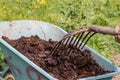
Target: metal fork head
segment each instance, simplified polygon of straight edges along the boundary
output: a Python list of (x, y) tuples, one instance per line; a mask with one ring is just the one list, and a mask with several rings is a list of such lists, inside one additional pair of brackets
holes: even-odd
[(71, 54), (72, 53), (77, 49), (78, 51), (78, 48), (81, 52), (82, 51), (84, 47), (92, 36), (96, 33), (94, 32), (89, 31), (89, 29), (79, 29), (81, 30), (76, 30), (69, 33), (63, 37), (64, 38), (60, 40), (54, 47), (51, 51), (51, 55), (54, 56), (55, 55), (66, 54), (67, 56), (66, 52), (67, 53)]

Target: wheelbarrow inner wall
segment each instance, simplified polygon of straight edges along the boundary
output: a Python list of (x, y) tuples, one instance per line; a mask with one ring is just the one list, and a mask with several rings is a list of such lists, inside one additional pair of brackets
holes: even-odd
[[(65, 31), (54, 25), (47, 23), (39, 21), (23, 20), (21, 20), (19, 21), (1, 22), (0, 25), (0, 37), (5, 36), (9, 37), (11, 39), (17, 39), (21, 37), (21, 36), (30, 37), (32, 35), (37, 35), (41, 38), (45, 40), (47, 40), (52, 39), (57, 41), (61, 39), (66, 33)], [(2, 39), (0, 39), (0, 46), (4, 54), (8, 64), (12, 72), (15, 77), (16, 80), (21, 80), (22, 77), (22, 80), (45, 80), (49, 79), (53, 80), (57, 79), (53, 77), (46, 72), (42, 69), (36, 65), (23, 55), (18, 51), (12, 47)], [(103, 80), (106, 79), (110, 79), (112, 76), (117, 75), (120, 71), (120, 69), (112, 63), (102, 56), (100, 55), (92, 49), (87, 46), (85, 46), (85, 50), (86, 49), (90, 50), (93, 57), (101, 67), (103, 67), (105, 70), (114, 71), (114, 72), (102, 75), (90, 77), (81, 79), (82, 80), (88, 80), (99, 79)]]
[(37, 35), (41, 38), (45, 40), (47, 40), (51, 38), (51, 39), (56, 40), (60, 40), (65, 33), (66, 32), (59, 28), (58, 30), (57, 26), (52, 25), (44, 22), (34, 21), (12, 21), (10, 22), (4, 22), (0, 23), (0, 37), (5, 36), (9, 37), (11, 39), (16, 39), (22, 37), (20, 36), (30, 37), (32, 35)]

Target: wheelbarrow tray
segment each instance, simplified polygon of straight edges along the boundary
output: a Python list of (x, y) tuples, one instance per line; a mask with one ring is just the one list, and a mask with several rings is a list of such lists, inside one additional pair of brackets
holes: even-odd
[[(47, 40), (51, 38), (53, 40), (57, 40), (57, 41), (61, 39), (67, 32), (56, 26), (51, 24), (39, 21), (29, 20), (17, 20), (15, 21), (10, 21), (0, 22), (0, 37), (5, 36), (6, 36), (11, 39), (17, 39), (21, 37), (22, 36), (29, 37), (33, 35), (37, 35), (42, 39)], [(30, 60), (22, 54), (17, 50), (7, 43), (7, 42), (0, 38), (0, 47), (2, 51), (11, 70), (15, 78), (15, 80), (48, 80), (58, 80), (52, 76), (45, 71)], [(113, 71), (113, 72), (101, 75), (89, 77), (80, 79), (81, 80), (97, 80), (95, 79), (104, 80), (109, 80), (115, 75), (119, 74), (120, 72), (120, 71), (119, 67), (118, 67), (104, 57), (102, 56), (94, 50), (89, 47), (86, 44), (85, 49), (86, 49), (90, 50), (91, 54), (96, 61), (100, 66), (104, 68), (104, 70)]]

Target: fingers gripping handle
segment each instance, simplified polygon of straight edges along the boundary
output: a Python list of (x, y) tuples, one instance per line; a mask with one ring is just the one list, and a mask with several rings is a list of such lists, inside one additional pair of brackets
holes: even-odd
[(116, 26), (115, 31), (117, 33), (119, 34), (117, 35), (115, 35), (115, 39), (119, 44), (120, 42), (120, 24)]

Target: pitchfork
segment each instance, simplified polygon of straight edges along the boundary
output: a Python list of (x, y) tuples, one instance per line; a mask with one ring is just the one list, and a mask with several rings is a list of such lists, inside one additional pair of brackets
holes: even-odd
[[(74, 48), (81, 49), (80, 50), (82, 51), (84, 47), (90, 39), (91, 37), (92, 39), (92, 35), (93, 36), (97, 33), (99, 33), (111, 35), (116, 36), (117, 41), (120, 41), (120, 26), (118, 26), (114, 29), (115, 28), (106, 27), (94, 25), (92, 26), (91, 26), (87, 28), (82, 28), (75, 30), (72, 31), (65, 35), (54, 47), (51, 51), (51, 55), (56, 55), (57, 53), (61, 53), (61, 54), (66, 52), (66, 50), (64, 50), (70, 47), (67, 46), (73, 46), (75, 47), (73, 48), (71, 48), (67, 51), (68, 53), (72, 53), (74, 51)], [(58, 52), (58, 49), (61, 49), (61, 52)], [(62, 46), (63, 44), (64, 44), (63, 48)], [(62, 47), (62, 49), (60, 48)]]

